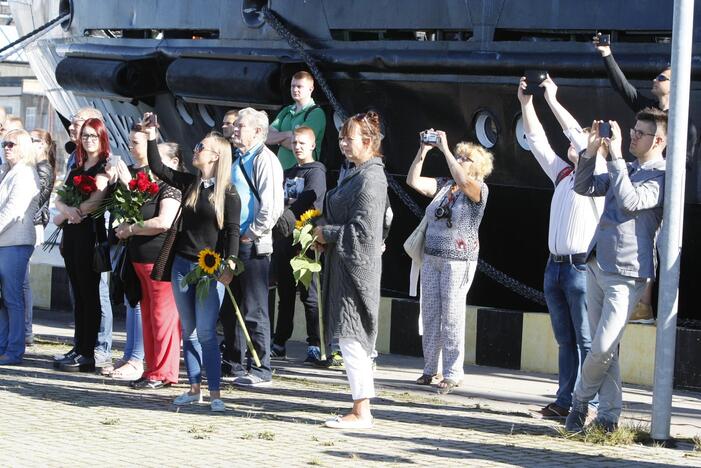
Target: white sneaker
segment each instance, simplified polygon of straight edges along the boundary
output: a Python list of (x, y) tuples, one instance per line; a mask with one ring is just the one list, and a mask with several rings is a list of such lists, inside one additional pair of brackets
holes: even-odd
[(221, 399), (212, 399), (210, 403), (210, 408), (212, 412), (224, 412), (226, 411), (226, 407), (224, 403)]
[(192, 395), (186, 392), (175, 398), (173, 404), (177, 406), (182, 406), (191, 404), (196, 403), (200, 404), (203, 403), (202, 393), (199, 393)]

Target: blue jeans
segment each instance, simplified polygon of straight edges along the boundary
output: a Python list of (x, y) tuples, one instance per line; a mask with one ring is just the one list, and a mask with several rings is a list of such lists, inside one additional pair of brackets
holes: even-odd
[(131, 307), (125, 297), (126, 315), (126, 341), (123, 359), (126, 360), (134, 360), (143, 361), (144, 357), (144, 347), (140, 304), (137, 304), (136, 307)]
[(549, 258), (544, 275), (544, 292), (554, 334), (558, 347), (559, 386), (557, 391), (555, 404), (564, 408), (570, 408), (572, 401), (572, 394), (584, 361), (591, 348), (591, 337), (587, 312), (586, 294), (587, 290), (587, 278), (586, 265), (582, 264), (556, 263)]
[(23, 284), (29, 260), (34, 249), (34, 245), (20, 245), (18, 246), (6, 246), (0, 247), (0, 286), (4, 304), (0, 311), (0, 355), (5, 355), (10, 361), (21, 361), (25, 350), (25, 302)]
[[(231, 288), (243, 316), (247, 330), (262, 366), (258, 367), (251, 361), (249, 373), (267, 381), (271, 380), (272, 373), (270, 358), (271, 331), (268, 302), (270, 255), (256, 255), (254, 243), (240, 241), (238, 258), (244, 263), (244, 271), (232, 281)], [(232, 363), (232, 369), (235, 375), (242, 374), (249, 365), (246, 355), (247, 351), (247, 345), (242, 331), (239, 326), (234, 314), (233, 305), (227, 295), (224, 301), (221, 311), (221, 318), (225, 333), (227, 356)]]
[(207, 382), (209, 391), (216, 391), (220, 390), (221, 370), (221, 354), (219, 349), (216, 328), (220, 308), (224, 293), (224, 287), (221, 283), (214, 281), (210, 282), (208, 294), (204, 300), (197, 299), (195, 285), (181, 286), (181, 279), (198, 264), (175, 254), (172, 270), (172, 290), (180, 318), (182, 329), (184, 360), (190, 384), (201, 384), (203, 364), (207, 375)]
[(100, 275), (99, 289), (99, 293), (101, 313), (101, 317), (99, 329), (95, 347), (95, 354), (99, 361), (111, 357), (113, 322), (113, 315), (111, 301), (109, 291), (109, 282), (110, 272), (105, 272)]
[(30, 268), (28, 264), (23, 284), (23, 292), (25, 304), (25, 337), (28, 338), (33, 337), (32, 325), (33, 321), (33, 300), (30, 281)]

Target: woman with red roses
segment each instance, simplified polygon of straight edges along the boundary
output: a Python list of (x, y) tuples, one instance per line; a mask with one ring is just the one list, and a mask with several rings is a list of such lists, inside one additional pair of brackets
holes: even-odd
[(74, 348), (61, 358), (54, 361), (54, 367), (64, 371), (73, 371), (90, 372), (95, 371), (94, 350), (101, 318), (101, 309), (99, 295), (100, 272), (93, 271), (93, 251), (90, 247), (95, 245), (99, 233), (102, 238), (106, 238), (104, 218), (100, 217), (96, 219), (88, 215), (100, 205), (110, 178), (105, 171), (105, 166), (110, 150), (107, 130), (101, 120), (92, 118), (85, 121), (80, 132), (80, 139), (76, 151), (76, 164), (69, 174), (66, 181), (67, 189), (74, 188), (78, 190), (65, 190), (61, 193), (76, 193), (76, 197), (64, 195), (57, 198), (55, 205), (59, 213), (53, 220), (56, 225), (64, 224), (61, 248), (75, 301), (74, 309), (75, 323)]

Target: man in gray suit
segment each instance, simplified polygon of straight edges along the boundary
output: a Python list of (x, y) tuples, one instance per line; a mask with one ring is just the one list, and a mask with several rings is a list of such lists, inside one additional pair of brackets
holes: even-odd
[[(606, 127), (606, 122), (594, 122), (589, 137), (587, 149), (581, 153), (574, 184), (575, 192), (587, 196), (605, 196), (604, 210), (598, 226), (587, 252), (587, 292), (588, 312), (592, 336), (591, 350), (584, 362), (580, 378), (575, 387), (572, 408), (564, 426), (568, 432), (579, 432), (584, 428), (588, 410), (588, 402), (599, 392), (599, 406), (595, 423), (610, 432), (616, 429), (622, 406), (622, 393), (620, 371), (618, 360), (618, 347), (629, 317), (644, 291), (647, 283), (655, 278), (655, 245), (662, 219), (665, 169), (663, 154), (667, 139), (667, 113), (654, 108), (647, 108), (637, 113), (635, 127), (630, 130), (630, 152), (636, 159), (631, 163), (626, 163), (622, 156), (621, 145), (622, 137), (620, 128), (616, 122), (610, 122), (611, 137), (601, 137), (599, 127)], [(597, 154), (610, 155), (607, 174), (593, 175)]]

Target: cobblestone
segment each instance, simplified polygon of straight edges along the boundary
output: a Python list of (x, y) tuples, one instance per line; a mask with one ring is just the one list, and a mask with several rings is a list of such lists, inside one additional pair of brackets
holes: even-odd
[(3, 415), (0, 427), (0, 466), (181, 466), (367, 466), (426, 465), (437, 466), (521, 466), (538, 468), (568, 466), (701, 466), (701, 457), (687, 450), (642, 446), (605, 446), (588, 444), (560, 437), (557, 423), (536, 419), (523, 412), (501, 411), (479, 405), (460, 403), (430, 395), (384, 389), (373, 405), (377, 426), (371, 431), (336, 431), (320, 426), (325, 419), (350, 407), (348, 391), (339, 372), (306, 368), (289, 362), (279, 367), (273, 388), (246, 391), (225, 386), (222, 396), (230, 409), (222, 415), (211, 414), (207, 404), (176, 409), (170, 401), (187, 387), (183, 384), (166, 389), (136, 392), (122, 383), (93, 374), (69, 374), (53, 371), (50, 360), (54, 353), (68, 348), (42, 342), (30, 349), (23, 366), (0, 368), (0, 405)]

